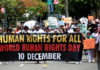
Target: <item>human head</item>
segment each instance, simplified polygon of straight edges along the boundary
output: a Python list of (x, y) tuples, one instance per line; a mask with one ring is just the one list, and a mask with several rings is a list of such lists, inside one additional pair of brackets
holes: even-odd
[(54, 29), (54, 33), (58, 33), (57, 29)]
[(48, 34), (49, 31), (49, 27), (46, 27), (45, 30)]
[(64, 29), (64, 26), (62, 25), (59, 27), (62, 29)]
[(24, 28), (25, 27), (21, 26), (21, 30), (24, 30)]
[(35, 28), (35, 30), (39, 31), (39, 25), (36, 25)]
[(24, 26), (24, 30), (27, 31), (29, 28), (26, 26)]
[(10, 27), (7, 28), (7, 33), (11, 33), (12, 32), (12, 28)]
[(87, 36), (90, 36), (91, 34), (91, 32), (89, 31), (87, 31)]
[(17, 26), (17, 30), (20, 30), (20, 26)]
[(80, 32), (80, 27), (76, 27), (76, 32)]
[(35, 26), (33, 26), (33, 30), (35, 30)]
[(94, 28), (94, 32), (97, 33), (98, 31), (98, 29), (96, 28)]

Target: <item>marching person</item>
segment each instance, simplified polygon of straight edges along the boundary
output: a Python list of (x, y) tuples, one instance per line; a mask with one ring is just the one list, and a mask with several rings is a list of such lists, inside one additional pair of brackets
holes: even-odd
[[(39, 25), (37, 25), (36, 24), (35, 29), (33, 32), (34, 33), (45, 33), (44, 31), (40, 29)], [(34, 64), (39, 64), (39, 61), (38, 61)], [(46, 33), (49, 32), (49, 30), (47, 30)], [(44, 61), (44, 64), (46, 64), (46, 61)]]
[[(82, 46), (82, 51), (80, 52), (79, 53), (80, 57), (79, 55), (79, 61), (76, 62), (76, 64), (81, 64), (82, 56), (83, 48), (83, 43), (82, 45), (81, 48)], [(76, 27), (76, 33), (81, 33), (80, 31), (80, 27)], [(83, 36), (82, 40), (85, 40), (85, 35), (82, 33), (82, 38)]]
[[(95, 39), (96, 42), (98, 35), (98, 29), (96, 28), (94, 28), (94, 33), (92, 33), (92, 37)], [(94, 56), (94, 61), (96, 61), (96, 55), (98, 48), (98, 44), (95, 45)]]
[(15, 30), (15, 34), (20, 30), (20, 26), (17, 26), (17, 29)]
[[(87, 62), (94, 62), (94, 61), (93, 58), (94, 60), (93, 55), (93, 49), (88, 50), (90, 49), (87, 50), (88, 54), (89, 61)], [(91, 32), (89, 31), (87, 31), (87, 34), (86, 39), (92, 39), (94, 37), (91, 36)]]
[[(99, 62), (100, 60), (100, 35), (97, 37), (96, 44), (99, 44), (99, 47), (97, 48), (98, 60)], [(100, 32), (99, 31), (99, 33), (100, 33)]]

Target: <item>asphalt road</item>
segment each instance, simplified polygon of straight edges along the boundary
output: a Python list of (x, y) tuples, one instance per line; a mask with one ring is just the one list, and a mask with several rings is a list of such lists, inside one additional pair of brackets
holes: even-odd
[(45, 65), (43, 61), (40, 62), (40, 64), (35, 64), (35, 61), (23, 61), (25, 62), (20, 61), (16, 61), (12, 62), (10, 61), (8, 65), (6, 64), (4, 63), (6, 62), (2, 62), (2, 64), (0, 66), (0, 70), (100, 70), (100, 62), (88, 63), (88, 56), (87, 55), (83, 55), (83, 59), (81, 64), (76, 65), (76, 62), (69, 62), (69, 63), (62, 61), (47, 61), (47, 65), (46, 63)]

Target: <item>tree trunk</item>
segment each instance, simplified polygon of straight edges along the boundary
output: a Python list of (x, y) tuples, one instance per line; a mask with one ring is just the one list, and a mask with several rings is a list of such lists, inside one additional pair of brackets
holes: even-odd
[(68, 0), (65, 0), (65, 7), (66, 17), (69, 17), (68, 8)]

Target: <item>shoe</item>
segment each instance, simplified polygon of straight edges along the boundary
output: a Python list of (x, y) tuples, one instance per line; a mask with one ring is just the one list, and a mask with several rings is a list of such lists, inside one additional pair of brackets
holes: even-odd
[(76, 62), (76, 64), (79, 64), (79, 62)]
[(37, 64), (39, 64), (39, 62), (34, 63)]
[(92, 62), (95, 62), (93, 59)]
[(0, 66), (2, 63), (3, 62), (0, 62)]
[(5, 64), (8, 64), (8, 62), (5, 62)]
[(96, 59), (93, 60), (96, 61)]
[(91, 61), (92, 60), (87, 61), (90, 63)]

